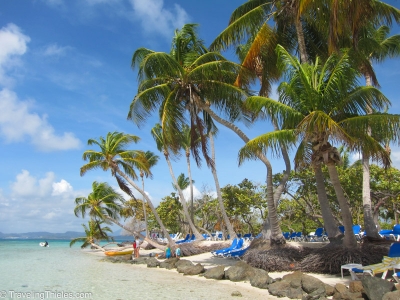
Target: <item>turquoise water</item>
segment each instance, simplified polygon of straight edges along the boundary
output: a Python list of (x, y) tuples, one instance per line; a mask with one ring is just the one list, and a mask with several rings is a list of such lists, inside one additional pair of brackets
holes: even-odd
[[(122, 299), (232, 299), (231, 292), (240, 289), (210, 280), (200, 280), (190, 277), (183, 276), (175, 271), (171, 271), (155, 269), (150, 269), (128, 264), (115, 264), (101, 261), (102, 257), (82, 251), (79, 246), (69, 247), (69, 241), (63, 240), (48, 240), (50, 247), (40, 247), (39, 243), (43, 240), (0, 240), (0, 299)], [(241, 290), (243, 295), (242, 299), (262, 299), (253, 295), (246, 297), (246, 290)]]

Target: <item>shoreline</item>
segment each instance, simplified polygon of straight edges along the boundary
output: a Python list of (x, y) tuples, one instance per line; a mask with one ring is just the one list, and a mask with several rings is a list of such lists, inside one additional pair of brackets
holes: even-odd
[[(286, 297), (280, 298), (270, 295), (267, 289), (262, 289), (251, 286), (250, 282), (246, 281), (235, 282), (228, 280), (216, 280), (208, 279), (201, 275), (187, 276), (177, 272), (176, 269), (169, 270), (167, 269), (157, 267), (152, 269), (170, 274), (172, 273), (179, 278), (190, 278), (204, 282), (205, 281), (212, 281), (222, 286), (226, 289), (227, 293), (235, 291), (239, 291), (245, 299), (258, 299), (260, 296), (263, 299), (290, 299)], [(237, 259), (216, 257), (211, 254), (211, 252), (207, 252), (201, 254), (181, 257), (181, 259), (188, 260), (195, 264), (199, 263), (207, 269), (221, 265), (225, 266), (225, 270), (234, 265), (240, 260)], [(312, 276), (333, 287), (338, 283), (343, 284), (348, 287), (351, 281), (351, 277), (346, 273), (343, 279), (339, 273), (339, 275), (303, 273)], [(162, 251), (157, 249), (146, 250), (140, 249), (140, 257), (150, 257), (150, 255), (163, 253)], [(294, 272), (268, 272), (268, 275), (274, 279), (281, 278), (285, 275), (293, 273)], [(84, 252), (104, 258), (109, 257), (100, 251), (86, 251)], [(131, 266), (137, 268), (148, 269), (146, 264), (132, 264)], [(294, 243), (293, 241), (292, 245), (300, 247), (303, 246), (307, 247), (309, 243), (305, 245), (301, 243)], [(312, 247), (321, 247), (325, 245), (322, 243), (312, 243)], [(164, 259), (157, 259), (160, 261), (164, 261)], [(212, 242), (203, 242), (206, 243), (214, 243)]]

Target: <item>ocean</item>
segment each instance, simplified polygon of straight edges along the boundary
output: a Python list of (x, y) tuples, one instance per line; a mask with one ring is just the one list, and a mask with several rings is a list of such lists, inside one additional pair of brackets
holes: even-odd
[[(102, 261), (102, 256), (90, 254), (87, 250), (81, 250), (78, 244), (70, 248), (68, 240), (48, 240), (50, 247), (42, 247), (38, 244), (44, 240), (0, 240), (0, 299), (93, 299), (97, 300), (154, 299), (232, 299), (231, 292), (240, 289), (228, 284), (212, 280), (202, 280), (180, 274), (175, 271), (160, 269), (152, 269), (129, 264), (113, 263)], [(243, 295), (242, 299), (255, 299), (254, 292), (246, 298), (246, 291), (241, 290)]]

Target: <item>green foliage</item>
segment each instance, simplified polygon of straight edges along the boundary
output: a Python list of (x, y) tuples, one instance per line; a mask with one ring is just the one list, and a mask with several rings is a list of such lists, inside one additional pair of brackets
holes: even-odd
[(159, 205), (156, 209), (160, 217), (163, 222), (170, 232), (182, 232), (182, 222), (183, 220), (181, 210), (182, 212), (182, 206), (179, 200), (179, 198), (175, 193), (171, 193), (171, 195), (163, 198)]
[(92, 220), (94, 219), (88, 221), (88, 227), (84, 224), (81, 225), (83, 226), (86, 236), (82, 237), (79, 237), (71, 240), (70, 245), (71, 248), (75, 243), (80, 242), (82, 242), (81, 249), (85, 248), (92, 245), (93, 244), (98, 244), (98, 242), (104, 240), (109, 241), (113, 241), (113, 237), (109, 237), (107, 233), (112, 233), (112, 231), (108, 226), (104, 227), (100, 226), (104, 223), (103, 221), (95, 220)]

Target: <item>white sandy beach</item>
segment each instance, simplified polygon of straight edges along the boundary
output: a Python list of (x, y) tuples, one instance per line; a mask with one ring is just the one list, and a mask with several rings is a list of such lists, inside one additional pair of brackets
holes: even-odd
[[(250, 286), (250, 282), (234, 282), (227, 280), (215, 280), (207, 279), (202, 276), (185, 276), (179, 273), (175, 270), (169, 270), (161, 268), (157, 268), (160, 276), (159, 280), (163, 280), (167, 277), (166, 274), (175, 278), (183, 285), (185, 284), (186, 280), (192, 280), (207, 281), (211, 284), (217, 284), (225, 291), (228, 298), (233, 291), (239, 291), (242, 295), (242, 299), (290, 299), (288, 298), (280, 298), (269, 295), (268, 291)], [(216, 257), (209, 252), (207, 252), (202, 254), (182, 257), (182, 259), (189, 260), (196, 264), (199, 263), (203, 265), (206, 269), (214, 267), (218, 265), (223, 265), (227, 268), (236, 264), (238, 261), (237, 259)], [(336, 276), (334, 275), (316, 274), (308, 273), (308, 274), (317, 278), (329, 285), (334, 286), (338, 283), (341, 283), (348, 286), (351, 280), (349, 275), (346, 271), (343, 280), (340, 275)], [(157, 249), (147, 250), (140, 249), (140, 256), (143, 257), (163, 252)], [(269, 275), (273, 278), (279, 278), (291, 272), (270, 272)], [(320, 247), (324, 245), (321, 243), (307, 243), (306, 246), (313, 247)], [(132, 268), (147, 268), (147, 266), (142, 264), (143, 265), (132, 265)], [(102, 252), (94, 252), (96, 255), (105, 256)], [(207, 245), (214, 242), (201, 242)], [(291, 244), (301, 246), (300, 242)], [(151, 279), (157, 281), (158, 278)], [(195, 297), (191, 299), (197, 299)]]

